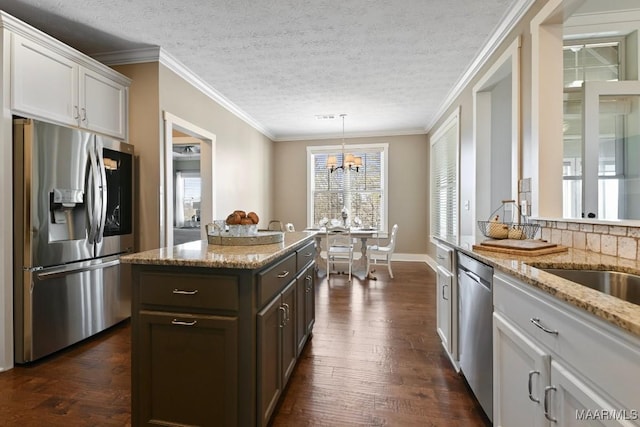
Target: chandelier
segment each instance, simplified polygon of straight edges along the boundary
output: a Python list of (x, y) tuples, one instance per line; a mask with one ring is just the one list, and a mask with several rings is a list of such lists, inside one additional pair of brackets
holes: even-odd
[(363, 165), (361, 157), (357, 157), (350, 153), (345, 153), (344, 123), (346, 114), (341, 114), (340, 117), (342, 117), (342, 164), (340, 165), (337, 164), (337, 155), (329, 155), (327, 158), (327, 162), (326, 167), (330, 170), (331, 174), (341, 168), (343, 171), (350, 170), (355, 170), (357, 173)]

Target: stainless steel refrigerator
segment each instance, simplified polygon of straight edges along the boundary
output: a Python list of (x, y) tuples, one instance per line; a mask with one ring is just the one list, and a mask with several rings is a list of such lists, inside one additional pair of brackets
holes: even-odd
[(133, 251), (133, 145), (80, 130), (28, 119), (16, 118), (13, 125), (14, 145), (14, 309), (15, 363), (23, 363), (33, 361), (84, 339), (130, 317), (130, 277), (128, 266), (119, 262), (119, 255)]

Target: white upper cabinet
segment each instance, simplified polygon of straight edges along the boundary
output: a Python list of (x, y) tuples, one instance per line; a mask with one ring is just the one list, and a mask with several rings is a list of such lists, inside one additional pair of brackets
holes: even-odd
[(127, 90), (125, 86), (89, 69), (81, 68), (79, 74), (79, 94), (80, 126), (96, 132), (112, 135), (122, 139), (126, 138)]
[(29, 113), (73, 126), (78, 125), (74, 109), (78, 107), (78, 65), (71, 60), (45, 47), (15, 34), (12, 38), (11, 78), (11, 108), (18, 113)]
[(51, 45), (49, 40), (45, 43), (24, 37), (18, 34), (12, 34), (11, 67), (11, 106), (13, 114), (21, 114), (73, 126), (108, 135), (123, 140), (127, 139), (128, 80), (114, 71), (65, 47)]

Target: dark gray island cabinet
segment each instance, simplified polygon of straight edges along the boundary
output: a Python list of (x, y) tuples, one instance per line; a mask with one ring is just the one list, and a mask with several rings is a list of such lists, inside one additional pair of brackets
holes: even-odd
[(133, 279), (132, 300), (132, 425), (137, 426), (151, 425), (174, 426), (264, 426), (268, 423), (299, 356), (311, 335), (315, 317), (314, 265), (315, 245), (312, 232), (285, 233), (285, 241), (279, 244), (248, 246), (220, 246), (197, 242), (129, 255), (123, 261), (132, 264)]

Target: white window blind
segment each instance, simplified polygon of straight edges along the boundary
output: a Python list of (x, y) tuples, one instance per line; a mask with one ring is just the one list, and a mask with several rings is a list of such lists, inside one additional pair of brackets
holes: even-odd
[(386, 155), (388, 144), (372, 144), (370, 145), (349, 145), (345, 151), (362, 158), (363, 166), (358, 171), (337, 169), (332, 172), (326, 168), (327, 158), (330, 155), (336, 156), (338, 165), (342, 164), (342, 154), (341, 147), (318, 146), (308, 147), (309, 159), (309, 216), (308, 221), (311, 226), (317, 225), (324, 219), (342, 219), (341, 214), (344, 207), (348, 214), (348, 222), (352, 225), (359, 221), (363, 226), (369, 226), (386, 231), (387, 223), (386, 183), (387, 167)]
[(431, 234), (436, 237), (456, 242), (458, 234), (458, 156), (459, 134), (458, 115), (457, 110), (433, 135), (431, 139), (430, 167), (431, 173)]

